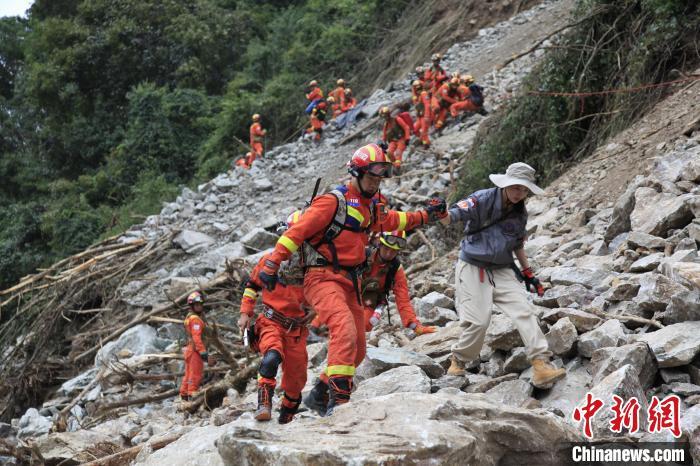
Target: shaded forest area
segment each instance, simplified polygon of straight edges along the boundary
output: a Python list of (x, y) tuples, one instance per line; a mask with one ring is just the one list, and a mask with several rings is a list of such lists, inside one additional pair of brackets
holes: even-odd
[(247, 141), (251, 114), (260, 113), (271, 136), (267, 142), (274, 145), (294, 135), (305, 122), (302, 111), (307, 82), (317, 78), (326, 89), (338, 77), (351, 75), (380, 44), (389, 28), (410, 4), (409, 0), (310, 0), (306, 1), (202, 0), (36, 0), (27, 17), (0, 17), (0, 200), (0, 289), (30, 272), (143, 220), (146, 215), (159, 211), (161, 202), (175, 197), (182, 185), (192, 186), (225, 169), (235, 156), (245, 151), (233, 136)]

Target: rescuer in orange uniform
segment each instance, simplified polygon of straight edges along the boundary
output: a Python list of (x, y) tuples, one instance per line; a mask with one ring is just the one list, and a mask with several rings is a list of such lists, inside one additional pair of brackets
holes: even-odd
[(266, 130), (262, 128), (260, 121), (260, 115), (255, 113), (252, 117), (253, 124), (250, 127), (250, 146), (255, 156), (252, 160), (248, 161), (251, 166), (256, 157), (263, 157), (264, 148), (263, 144), (264, 138), (266, 134)]
[(341, 113), (341, 109), (345, 104), (346, 96), (345, 81), (342, 79), (337, 79), (337, 87), (333, 91), (329, 92), (329, 97), (333, 97), (334, 101), (331, 108), (332, 110), (333, 118), (334, 118)]
[(434, 124), (437, 131), (443, 128), (448, 111), (452, 105), (458, 102), (459, 96), (458, 88), (460, 83), (459, 78), (451, 78), (448, 82), (443, 84), (439, 89), (437, 93), (432, 96), (431, 105), (434, 116)]
[(206, 325), (204, 318), (204, 300), (203, 296), (200, 292), (194, 291), (188, 296), (187, 300), (190, 310), (184, 322), (184, 326), (188, 337), (188, 342), (184, 350), (185, 374), (180, 389), (180, 395), (183, 400), (188, 400), (198, 389), (203, 376), (203, 367), (205, 362), (210, 365), (214, 365), (215, 361), (208, 353), (206, 348), (202, 340), (202, 334)]
[[(325, 100), (321, 100), (311, 111), (310, 118), (310, 125), (305, 132), (310, 133), (314, 133), (314, 141), (318, 142), (321, 139), (326, 118), (328, 105)], [(329, 97), (327, 102), (332, 102), (334, 98)]]
[(341, 107), (341, 113), (344, 113), (351, 109), (355, 107), (357, 103), (357, 101), (354, 97), (351, 88), (346, 88), (345, 91), (345, 102)]
[(421, 82), (418, 80), (414, 80), (412, 87), (412, 92), (418, 96), (414, 102), (416, 113), (416, 122), (414, 128), (414, 132), (420, 139), (422, 145), (426, 148), (430, 146), (429, 130), (432, 124), (432, 112), (429, 92), (422, 88)]
[(322, 89), (319, 86), (317, 80), (312, 80), (309, 84), (309, 91), (306, 95), (307, 100), (313, 102), (324, 98)]
[[(306, 341), (308, 334), (306, 324), (314, 318), (315, 313), (306, 310), (307, 306), (304, 298), (303, 285), (304, 274), (300, 262), (300, 258), (297, 253), (290, 260), (283, 263), (280, 269), (280, 284), (271, 291), (263, 288), (257, 278), (261, 263), (254, 268), (248, 281), (241, 302), (241, 314), (238, 324), (242, 331), (248, 327), (253, 316), (258, 294), (262, 289), (263, 314), (255, 321), (254, 330), (259, 350), (263, 356), (258, 371), (258, 404), (254, 419), (267, 422), (271, 418), (272, 400), (275, 387), (278, 365), (282, 365), (283, 376), (281, 386), (284, 392), (278, 420), (281, 425), (291, 421), (296, 413), (301, 402), (301, 391), (306, 383), (308, 358), (306, 348)], [(301, 212), (297, 211), (290, 216), (286, 223), (290, 227), (299, 217)]]
[(394, 172), (400, 172), (403, 152), (406, 148), (407, 143), (410, 139), (412, 130), (406, 122), (401, 118), (391, 116), (390, 108), (385, 106), (380, 109), (379, 114), (385, 121), (382, 134), (382, 141), (388, 144), (387, 156), (393, 162), (394, 168)]
[(424, 88), (430, 91), (431, 95), (435, 95), (442, 83), (448, 79), (446, 71), (442, 68), (440, 64), (442, 57), (440, 53), (436, 53), (431, 56), (432, 65), (423, 73)]
[[(382, 313), (387, 309), (387, 298), (390, 291), (394, 293), (396, 304), (403, 326), (412, 329), (417, 335), (421, 335), (436, 332), (436, 326), (425, 326), (420, 323), (410, 302), (407, 279), (398, 258), (399, 251), (406, 247), (406, 232), (397, 230), (381, 233), (379, 246), (371, 246), (367, 248), (368, 270), (363, 276), (362, 285), (362, 299), (365, 312), (365, 331), (370, 331), (378, 323)], [(328, 378), (325, 374), (321, 374), (313, 388), (304, 399), (304, 405), (322, 415), (326, 413), (328, 400)]]
[(391, 290), (394, 294), (397, 309), (404, 327), (412, 329), (418, 335), (436, 332), (436, 327), (422, 325), (416, 315), (410, 300), (407, 278), (398, 257), (399, 251), (407, 246), (406, 231), (396, 230), (389, 232), (382, 232), (379, 238), (379, 246), (372, 248), (368, 251), (368, 272), (364, 273), (362, 283), (366, 322), (365, 330), (370, 331), (377, 324), (375, 312), (378, 306), (386, 306), (388, 302), (388, 295)]
[(450, 113), (453, 118), (457, 118), (460, 113), (468, 111), (471, 112), (477, 112), (483, 107), (480, 105), (476, 105), (472, 97), (472, 93), (469, 87), (474, 85), (474, 78), (470, 75), (463, 75), (460, 79), (460, 84), (458, 88), (458, 93), (459, 97), (457, 102), (451, 105), (449, 109)]
[(391, 177), (392, 166), (378, 145), (370, 144), (357, 149), (348, 164), (348, 171), (353, 177), (350, 182), (328, 193), (316, 197), (297, 223), (281, 236), (271, 254), (262, 258), (258, 280), (272, 291), (277, 283), (280, 264), (291, 257), (302, 245), (303, 261), (306, 271), (304, 282), (304, 294), (307, 301), (320, 316), (320, 322), (329, 328), (328, 362), (329, 392), (328, 415), (337, 405), (349, 402), (356, 365), (363, 360), (365, 353), (365, 318), (361, 298), (360, 282), (365, 258), (365, 248), (369, 241), (369, 232), (399, 229), (412, 229), (429, 222), (435, 222), (446, 215), (446, 205), (444, 199), (434, 200), (426, 210), (414, 212), (400, 212), (386, 209), (377, 199), (381, 179)]

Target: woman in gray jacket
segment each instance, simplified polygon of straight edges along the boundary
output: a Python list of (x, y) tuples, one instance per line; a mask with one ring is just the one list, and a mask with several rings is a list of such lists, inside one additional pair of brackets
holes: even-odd
[[(542, 388), (547, 387), (565, 376), (565, 370), (556, 368), (550, 363), (551, 353), (547, 342), (519, 279), (524, 281), (527, 289), (541, 295), (544, 290), (530, 268), (524, 246), (526, 235), (527, 214), (525, 200), (529, 193), (540, 194), (545, 192), (535, 184), (535, 170), (527, 164), (518, 162), (510, 165), (505, 174), (491, 174), (490, 179), (497, 187), (478, 191), (455, 204), (449, 210), (449, 216), (440, 221), (445, 225), (460, 221), (465, 223), (464, 236), (460, 246), (460, 256), (456, 266), (456, 306), (463, 330), (457, 343), (452, 346), (451, 366), (448, 370), (448, 375), (464, 375), (466, 363), (478, 358), (481, 350), (494, 307), (512, 319), (525, 344), (528, 357), (533, 367), (532, 385)], [(513, 254), (517, 258), (520, 268), (515, 265)]]

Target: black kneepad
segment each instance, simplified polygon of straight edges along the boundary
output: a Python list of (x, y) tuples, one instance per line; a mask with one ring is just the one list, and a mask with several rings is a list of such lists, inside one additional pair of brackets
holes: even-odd
[(264, 355), (260, 364), (259, 373), (262, 377), (269, 378), (275, 378), (276, 376), (278, 367), (282, 360), (280, 353), (275, 350), (268, 350)]

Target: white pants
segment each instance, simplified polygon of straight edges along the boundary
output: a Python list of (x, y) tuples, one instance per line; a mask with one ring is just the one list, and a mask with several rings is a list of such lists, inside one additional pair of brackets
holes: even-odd
[(463, 330), (457, 343), (452, 346), (452, 353), (459, 361), (466, 363), (478, 358), (481, 350), (494, 307), (512, 319), (525, 345), (529, 359), (551, 357), (547, 341), (538, 324), (538, 320), (527, 298), (524, 286), (517, 279), (513, 270), (509, 267), (491, 270), (491, 272), (484, 271), (482, 283), (478, 267), (460, 260), (456, 264), (456, 308), (460, 318), (460, 325)]

